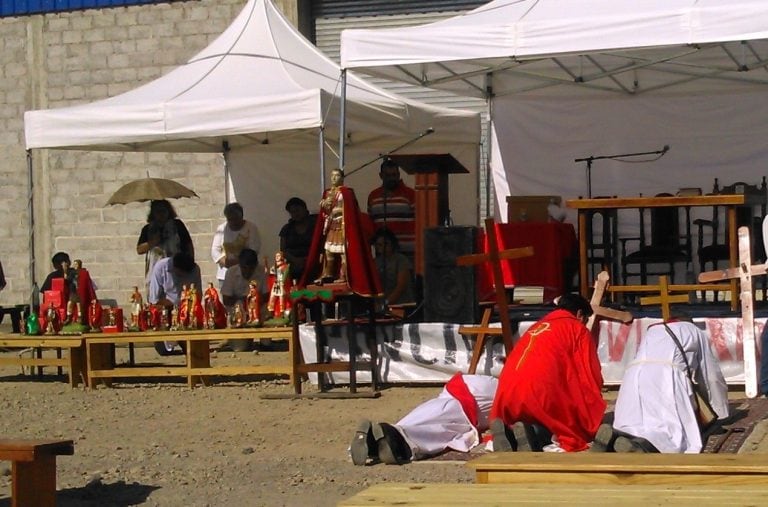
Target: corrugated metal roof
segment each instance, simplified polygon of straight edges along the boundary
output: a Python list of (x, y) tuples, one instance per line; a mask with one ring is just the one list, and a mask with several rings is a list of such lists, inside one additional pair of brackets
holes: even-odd
[(488, 0), (318, 0), (311, 3), (314, 18), (325, 17), (353, 17), (362, 16), (423, 13), (447, 11), (464, 11), (473, 9), (488, 2)]
[(36, 14), (69, 11), (93, 8), (105, 8), (134, 5), (145, 4), (167, 3), (180, 0), (0, 0), (0, 17), (19, 16)]

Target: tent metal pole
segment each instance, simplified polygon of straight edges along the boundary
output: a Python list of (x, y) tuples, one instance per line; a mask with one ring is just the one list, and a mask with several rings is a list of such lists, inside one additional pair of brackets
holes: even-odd
[(492, 167), (491, 169), (493, 128), (494, 124), (493, 117), (493, 84), (492, 86), (493, 72), (486, 74), (486, 86), (485, 95), (487, 106), (488, 122), (487, 145), (485, 167), (486, 171), (485, 200), (485, 218), (492, 216), (491, 205)]
[(321, 125), (319, 132), (319, 150), (320, 182), (320, 196), (325, 189), (325, 159), (324, 155), (325, 143), (325, 137), (324, 133), (325, 127)]
[(34, 200), (33, 198), (34, 194), (33, 162), (32, 151), (27, 148), (26, 153), (28, 176), (28, 213), (29, 235), (29, 272), (31, 288), (29, 305), (35, 313), (39, 304), (39, 295), (38, 286), (36, 282), (35, 233)]
[(339, 158), (339, 168), (344, 172), (345, 158), (345, 149), (346, 127), (346, 99), (347, 77), (347, 69), (341, 69), (341, 80), (340, 103), (340, 113)]
[(222, 150), (224, 162), (224, 170), (225, 182), (224, 180), (225, 187), (224, 191), (225, 199), (225, 203), (229, 203), (231, 198), (230, 193), (230, 187), (229, 180), (230, 176), (229, 169), (229, 163), (228, 156), (230, 151), (230, 147), (228, 141), (222, 141)]

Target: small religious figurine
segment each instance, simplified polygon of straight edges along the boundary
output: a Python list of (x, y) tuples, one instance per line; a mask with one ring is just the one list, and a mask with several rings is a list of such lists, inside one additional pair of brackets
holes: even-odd
[(170, 317), (171, 315), (170, 322), (170, 330), (178, 330), (180, 325), (179, 322), (179, 313), (178, 308), (174, 306), (171, 310)]
[(51, 301), (46, 312), (46, 323), (45, 334), (49, 334), (53, 335), (57, 334), (60, 327), (60, 322), (59, 315), (56, 309)]
[(40, 325), (38, 316), (35, 312), (31, 312), (28, 316), (26, 320), (25, 327), (25, 334), (30, 335), (40, 335)]
[(317, 281), (321, 283), (326, 282), (346, 283), (346, 261), (344, 215), (344, 194), (342, 190), (344, 179), (344, 175), (341, 169), (336, 168), (331, 173), (331, 187), (327, 189), (320, 203), (320, 208), (323, 219), (324, 253), (321, 278)]
[(76, 259), (70, 267), (66, 261), (62, 263), (68, 288), (68, 299), (66, 307), (66, 315), (65, 324), (73, 323), (77, 320), (82, 322), (84, 315), (82, 308), (79, 291), (80, 275), (80, 271), (82, 267), (82, 260)]
[(131, 327), (135, 328), (139, 328), (139, 321), (140, 315), (142, 311), (143, 305), (143, 299), (141, 295), (137, 286), (133, 286), (133, 291), (130, 297), (131, 309), (130, 320), (131, 318)]
[(274, 267), (270, 269), (270, 274), (274, 276), (273, 284), (271, 289), (267, 307), (275, 318), (279, 318), (288, 317), (290, 310), (288, 304), (291, 284), (290, 267), (285, 259), (282, 251), (275, 252), (275, 263)]
[(248, 325), (261, 325), (261, 297), (259, 285), (256, 280), (251, 280), (249, 283), (249, 290), (246, 298), (247, 312), (248, 316), (247, 321)]
[(102, 308), (97, 299), (92, 299), (88, 311), (88, 320), (91, 332), (100, 332), (102, 323)]
[(238, 301), (233, 307), (231, 314), (230, 321), (230, 328), (239, 328), (243, 327), (244, 323), (244, 314), (242, 304)]
[(195, 283), (191, 283), (188, 292), (188, 298), (189, 324), (189, 328), (194, 329), (199, 329), (203, 327), (204, 323), (204, 314), (199, 294), (196, 287)]
[(224, 307), (219, 298), (219, 294), (213, 283), (209, 282), (208, 287), (204, 293), (204, 302), (205, 324), (208, 329), (217, 329), (226, 327), (226, 312)]
[(179, 298), (179, 302), (178, 315), (177, 323), (178, 329), (187, 329), (189, 322), (189, 293), (186, 283), (182, 287)]
[(152, 330), (155, 331), (162, 329), (162, 316), (164, 313), (162, 306), (151, 304), (147, 306), (148, 318), (149, 325)]
[(116, 322), (116, 315), (115, 311), (113, 307), (110, 307), (108, 311), (108, 326), (112, 327), (117, 325)]

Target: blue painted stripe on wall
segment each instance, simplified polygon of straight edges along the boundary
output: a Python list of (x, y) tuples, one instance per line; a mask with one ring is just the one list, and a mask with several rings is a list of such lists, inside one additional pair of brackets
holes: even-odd
[(0, 0), (0, 17), (15, 16), (19, 16), (43, 13), (67, 11), (90, 8), (105, 8), (134, 5), (158, 3), (167, 3), (174, 0)]

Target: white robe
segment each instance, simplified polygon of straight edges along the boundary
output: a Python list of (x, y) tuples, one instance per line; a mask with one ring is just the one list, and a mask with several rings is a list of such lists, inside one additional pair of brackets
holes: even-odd
[[(647, 439), (662, 453), (699, 453), (703, 445), (694, 410), (693, 396), (681, 352), (663, 326), (659, 324), (649, 327), (639, 346), (634, 359), (625, 372), (615, 406), (614, 429)], [(711, 404), (720, 418), (728, 417), (727, 387), (718, 362), (711, 349), (707, 336), (691, 322), (673, 322), (668, 324), (681, 343), (696, 381), (708, 392)]]
[(463, 380), (478, 403), (478, 428), (473, 427), (458, 401), (444, 388), (438, 396), (419, 405), (396, 424), (410, 446), (415, 460), (438, 454), (447, 449), (466, 452), (480, 443), (480, 434), (488, 429), (488, 419), (498, 383), (496, 378), (483, 375), (463, 375)]

